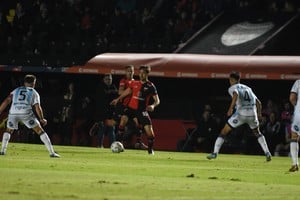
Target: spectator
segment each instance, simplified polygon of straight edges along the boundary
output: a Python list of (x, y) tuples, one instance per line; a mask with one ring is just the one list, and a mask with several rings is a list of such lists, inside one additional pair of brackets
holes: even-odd
[(274, 112), (276, 115), (279, 114), (279, 110), (277, 105), (272, 99), (268, 99), (267, 102), (266, 107), (265, 105), (262, 111), (262, 114), (264, 114), (268, 116), (270, 115), (270, 113)]
[(217, 127), (218, 127), (218, 125), (216, 121), (213, 117), (211, 113), (210, 109), (205, 109), (202, 114), (201, 118), (197, 120), (196, 121), (197, 127), (190, 132), (187, 139), (184, 144), (181, 151), (194, 151), (207, 152), (211, 152), (211, 147), (212, 147), (215, 140), (219, 131)]
[(75, 88), (74, 84), (75, 83), (71, 82), (69, 83), (68, 84), (67, 89), (63, 95), (62, 103), (62, 107), (60, 113), (60, 125), (61, 137), (62, 141), (61, 144), (66, 145), (70, 145), (71, 143), (71, 138), (74, 120), (74, 111), (76, 103)]
[(285, 101), (283, 107), (283, 109), (280, 115), (280, 121), (284, 124), (282, 125), (286, 125), (291, 123), (292, 115), (292, 111), (293, 113), (292, 107), (290, 103), (291, 102)]
[(109, 139), (109, 145), (111, 145), (115, 140), (115, 124), (111, 124), (111, 120), (112, 121), (114, 116), (115, 108), (114, 106), (109, 104), (111, 101), (118, 96), (118, 92), (117, 88), (113, 83), (113, 79), (111, 74), (105, 74), (102, 81), (103, 83), (98, 90), (100, 90), (96, 93), (101, 96), (98, 96), (96, 100), (97, 102), (96, 107), (97, 105), (97, 112), (96, 114), (98, 117), (96, 124), (99, 127), (97, 135), (98, 137), (98, 147), (102, 148), (103, 146), (104, 148), (103, 143), (104, 135), (108, 135)]
[(91, 99), (89, 97), (85, 96), (81, 100), (79, 105), (77, 106), (75, 123), (74, 124), (73, 128), (72, 141), (72, 145), (77, 145), (86, 146), (90, 145), (88, 135), (89, 128), (91, 127), (92, 123), (92, 118), (89, 116), (93, 115), (93, 107), (91, 103)]
[(290, 151), (289, 153), (291, 138), (291, 124), (284, 126), (284, 137), (279, 140), (279, 144), (278, 142), (275, 147), (274, 156), (285, 156), (289, 155), (290, 157)]
[(276, 112), (271, 112), (269, 116), (269, 119), (266, 125), (265, 136), (266, 138), (269, 143), (270, 151), (273, 153), (275, 149), (276, 144), (280, 143), (279, 142), (280, 137), (281, 125), (275, 113)]

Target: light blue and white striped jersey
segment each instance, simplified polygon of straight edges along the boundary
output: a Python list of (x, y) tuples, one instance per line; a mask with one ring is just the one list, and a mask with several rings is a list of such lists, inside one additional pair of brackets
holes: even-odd
[(296, 80), (293, 85), (290, 92), (292, 93), (296, 93), (297, 95), (297, 102), (295, 106), (295, 110), (294, 113), (299, 113), (300, 111), (300, 80)]
[(236, 104), (236, 113), (237, 113), (244, 116), (256, 116), (257, 114), (256, 101), (257, 97), (256, 96), (253, 92), (251, 88), (243, 84), (239, 83), (232, 85), (228, 90), (229, 93), (232, 97), (234, 92), (235, 92), (239, 95), (238, 96)]
[(36, 104), (40, 104), (40, 97), (38, 93), (34, 88), (22, 86), (17, 88), (11, 92), (12, 100), (11, 106), (9, 112), (9, 114), (30, 114), (34, 111), (32, 111), (32, 106)]

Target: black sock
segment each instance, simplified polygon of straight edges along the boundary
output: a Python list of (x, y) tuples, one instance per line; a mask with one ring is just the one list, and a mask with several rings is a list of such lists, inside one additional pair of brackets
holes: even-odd
[(148, 152), (151, 152), (153, 150), (154, 142), (154, 137), (148, 137)]

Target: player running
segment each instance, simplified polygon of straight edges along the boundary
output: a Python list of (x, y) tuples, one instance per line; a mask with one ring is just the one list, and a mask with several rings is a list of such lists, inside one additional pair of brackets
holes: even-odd
[[(143, 127), (148, 138), (148, 154), (154, 155), (153, 147), (155, 135), (153, 129), (151, 120), (148, 111), (154, 111), (154, 108), (160, 104), (160, 101), (155, 85), (147, 79), (150, 71), (150, 66), (140, 66), (139, 71), (139, 76), (140, 80), (136, 81), (131, 81), (128, 88), (116, 99), (112, 100), (112, 104), (115, 105), (121, 100), (125, 97), (131, 94), (130, 100), (128, 104), (128, 109), (125, 114), (130, 118), (137, 118), (139, 123)], [(153, 100), (153, 103), (149, 105), (151, 96)]]
[(220, 149), (224, 141), (225, 136), (230, 133), (233, 128), (236, 128), (244, 124), (248, 124), (251, 129), (253, 133), (257, 138), (258, 141), (264, 152), (266, 157), (266, 161), (271, 161), (271, 154), (268, 148), (265, 138), (261, 133), (259, 129), (259, 118), (261, 118), (261, 103), (260, 101), (253, 92), (251, 88), (245, 85), (240, 83), (240, 74), (237, 72), (230, 73), (229, 81), (231, 86), (229, 87), (228, 91), (232, 98), (230, 106), (228, 110), (227, 115), (230, 117), (215, 142), (214, 149), (213, 153), (209, 154), (206, 159), (216, 159)]

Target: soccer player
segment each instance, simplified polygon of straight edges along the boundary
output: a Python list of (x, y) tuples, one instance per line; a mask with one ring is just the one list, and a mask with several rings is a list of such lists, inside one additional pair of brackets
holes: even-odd
[[(134, 66), (132, 65), (127, 65), (129, 66), (125, 66), (125, 76), (120, 80), (119, 85), (118, 91), (119, 95), (121, 95), (123, 91), (127, 89), (130, 82), (134, 80), (133, 76), (134, 74)], [(129, 103), (130, 99), (130, 95), (129, 95), (125, 97), (122, 101), (125, 106)]]
[[(128, 129), (132, 130), (128, 132), (135, 132), (137, 138), (135, 147), (141, 149), (145, 149), (149, 148), (142, 142), (141, 135), (141, 133), (137, 119), (137, 118), (132, 119), (128, 119), (128, 116), (126, 116), (126, 111), (131, 98), (131, 94), (129, 94), (120, 101), (116, 106), (116, 115), (115, 122), (119, 124), (118, 129), (118, 136), (121, 141), (125, 139), (123, 133), (124, 135), (125, 130), (125, 126), (127, 126), (127, 130)], [(120, 95), (128, 88), (130, 83), (135, 79), (133, 78), (134, 72), (134, 66), (132, 65), (127, 65), (129, 66), (125, 66), (125, 76), (120, 80), (119, 85), (118, 94)], [(131, 126), (128, 126), (128, 120), (132, 120)]]
[[(128, 104), (127, 116), (131, 118), (137, 118), (139, 123), (144, 129), (147, 135), (148, 139), (148, 152), (150, 155), (154, 155), (153, 147), (155, 135), (153, 129), (151, 120), (148, 111), (153, 112), (156, 106), (160, 105), (160, 100), (158, 95), (157, 90), (154, 84), (148, 80), (148, 76), (150, 71), (150, 66), (140, 66), (139, 71), (139, 76), (140, 80), (134, 80), (129, 83), (129, 87), (117, 98), (112, 101), (112, 104), (116, 105), (122, 99), (130, 94), (131, 94), (131, 98)], [(149, 103), (151, 97), (153, 100), (152, 104)]]
[(10, 103), (11, 105), (9, 112), (6, 131), (3, 133), (2, 144), (0, 155), (5, 155), (10, 138), (13, 131), (18, 129), (18, 123), (21, 122), (29, 128), (33, 129), (35, 133), (39, 135), (41, 140), (45, 145), (50, 154), (50, 157), (58, 158), (61, 156), (55, 152), (52, 145), (50, 140), (47, 134), (42, 127), (47, 124), (47, 120), (44, 118), (42, 109), (40, 103), (40, 97), (38, 93), (34, 88), (36, 83), (36, 77), (33, 75), (26, 75), (24, 79), (24, 86), (19, 87), (12, 91), (8, 97), (3, 101), (0, 107), (0, 115)]
[[(126, 125), (128, 121), (128, 117), (125, 114), (125, 110), (126, 110), (131, 98), (131, 94), (129, 94), (119, 101), (116, 106), (116, 110), (115, 123), (117, 123), (119, 124), (118, 129), (118, 134), (119, 140), (123, 141), (122, 140), (121, 138), (123, 133)], [(120, 95), (128, 88), (130, 83), (135, 79), (133, 78), (134, 72), (134, 67), (133, 65), (129, 65), (125, 67), (125, 76), (121, 79), (119, 83), (118, 94)]]
[(294, 115), (292, 120), (291, 131), (290, 150), (291, 157), (292, 161), (292, 165), (290, 169), (288, 170), (291, 172), (299, 171), (299, 164), (298, 155), (299, 147), (300, 127), (300, 100), (299, 102), (300, 94), (300, 79), (295, 81), (291, 89), (289, 99), (291, 103), (294, 107)]
[(270, 152), (264, 136), (261, 133), (259, 129), (259, 122), (258, 120), (261, 116), (261, 103), (260, 101), (253, 92), (251, 88), (245, 85), (240, 83), (240, 73), (236, 72), (232, 72), (229, 77), (229, 81), (231, 86), (229, 87), (228, 91), (232, 98), (227, 114), (230, 117), (225, 125), (221, 131), (220, 135), (218, 137), (215, 142), (214, 149), (213, 153), (210, 154), (206, 157), (209, 159), (216, 159), (220, 149), (224, 141), (225, 136), (230, 133), (233, 128), (236, 128), (244, 124), (248, 124), (251, 129), (253, 133), (256, 137), (266, 156), (266, 161), (271, 161), (271, 154)]

